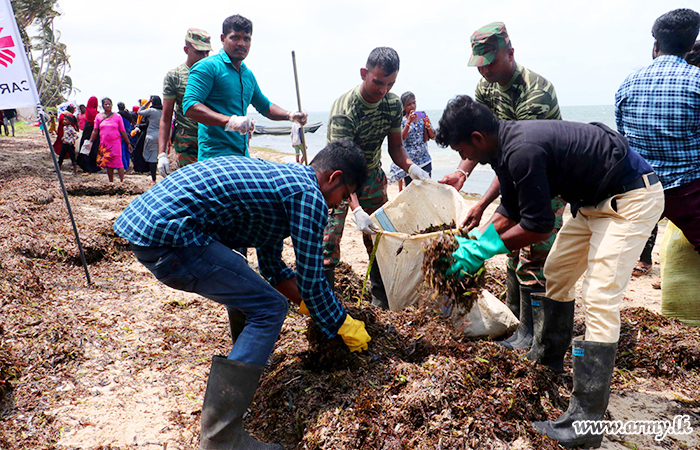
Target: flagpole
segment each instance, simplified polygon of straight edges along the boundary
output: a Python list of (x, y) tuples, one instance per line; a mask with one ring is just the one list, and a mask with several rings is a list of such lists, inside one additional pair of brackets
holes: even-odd
[(39, 105), (38, 113), (43, 131), (47, 141), (54, 164), (55, 170), (57, 174), (72, 226), (74, 235), (77, 243), (78, 248), (88, 285), (90, 285), (91, 281), (85, 256), (79, 236), (77, 227), (72, 212), (67, 193), (55, 152), (51, 143), (51, 139), (48, 130), (43, 109)]

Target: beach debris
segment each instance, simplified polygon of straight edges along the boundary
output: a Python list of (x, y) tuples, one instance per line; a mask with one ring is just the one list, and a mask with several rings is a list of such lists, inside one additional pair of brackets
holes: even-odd
[[(246, 426), (260, 439), (281, 443), (286, 448), (315, 448), (319, 449), (358, 448), (374, 449), (397, 448), (506, 448), (519, 439), (538, 449), (557, 449), (558, 444), (541, 436), (529, 425), (529, 421), (555, 417), (565, 409), (559, 394), (560, 385), (547, 369), (525, 360), (491, 342), (474, 342), (462, 338), (434, 312), (411, 306), (399, 313), (375, 309), (346, 306), (353, 317), (364, 321), (372, 340), (366, 353), (350, 353), (339, 337), (325, 345), (310, 341), (315, 332), (310, 319), (297, 316), (294, 323), (286, 326), (255, 398), (255, 410)], [(309, 347), (299, 352), (288, 342), (300, 340), (297, 320), (308, 322)]]
[(459, 244), (454, 234), (450, 232), (441, 232), (438, 236), (425, 242), (424, 247), (424, 255), (422, 268), (428, 288), (434, 290), (435, 294), (452, 302), (463, 306), (466, 312), (470, 311), (486, 282), (487, 271), (483, 266), (474, 276), (466, 275), (462, 278), (446, 275), (447, 271), (453, 262), (452, 254), (459, 248)]
[(700, 368), (700, 328), (687, 326), (675, 318), (668, 318), (643, 308), (630, 308), (621, 311), (621, 329), (616, 361), (616, 368), (631, 371), (642, 371), (654, 377), (674, 378), (687, 376), (688, 370), (697, 372)]
[(371, 293), (366, 289), (363, 295), (363, 286), (364, 280), (354, 271), (350, 265), (342, 260), (335, 269), (335, 285), (334, 289), (337, 296), (345, 301), (358, 303), (371, 301)]
[(428, 234), (429, 233), (441, 231), (446, 231), (453, 230), (457, 228), (454, 220), (447, 224), (431, 225), (428, 227), (415, 233), (412, 233), (412, 235)]

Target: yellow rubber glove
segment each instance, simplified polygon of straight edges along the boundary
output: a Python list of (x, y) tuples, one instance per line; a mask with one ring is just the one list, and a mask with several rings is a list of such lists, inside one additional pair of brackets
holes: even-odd
[(302, 300), (299, 306), (299, 313), (303, 315), (310, 316), (310, 314), (308, 309), (306, 306), (304, 301)]
[(338, 333), (342, 338), (352, 353), (353, 352), (367, 350), (368, 348), (368, 342), (371, 341), (371, 338), (365, 329), (365, 325), (363, 321), (353, 319), (349, 314), (348, 314), (343, 325), (339, 328)]

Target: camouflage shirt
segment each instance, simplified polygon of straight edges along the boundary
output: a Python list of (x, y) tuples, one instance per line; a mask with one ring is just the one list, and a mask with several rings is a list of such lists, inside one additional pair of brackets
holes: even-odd
[(502, 86), (497, 83), (490, 83), (482, 78), (476, 88), (475, 100), (485, 105), (501, 120), (511, 120), (562, 119), (555, 90), (551, 82), (539, 75), (518, 64), (513, 76), (507, 86)]
[(164, 78), (163, 95), (163, 99), (175, 99), (175, 122), (177, 127), (181, 129), (188, 135), (197, 136), (198, 132), (198, 123), (192, 119), (185, 117), (182, 106), (183, 99), (185, 92), (189, 75), (190, 68), (184, 63), (179, 66), (169, 71)]
[(338, 98), (332, 105), (328, 122), (327, 143), (342, 138), (349, 138), (363, 150), (370, 172), (381, 164), (381, 145), (386, 136), (391, 132), (400, 132), (403, 107), (398, 96), (390, 92), (380, 101), (376, 103), (369, 103), (363, 99), (360, 90), (360, 85)]

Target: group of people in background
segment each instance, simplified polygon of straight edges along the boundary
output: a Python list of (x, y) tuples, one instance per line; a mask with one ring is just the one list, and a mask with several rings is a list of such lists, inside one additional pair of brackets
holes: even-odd
[[(178, 170), (132, 203), (114, 223), (115, 232), (129, 241), (137, 259), (168, 287), (202, 295), (227, 307), (233, 346), (227, 358), (214, 356), (201, 413), (200, 448), (282, 448), (254, 440), (243, 428), (243, 420), (285, 318), (289, 300), (313, 320), (327, 337), (341, 336), (351, 352), (366, 350), (371, 339), (362, 321), (353, 319), (333, 291), (346, 215), (351, 210), (369, 255), (373, 246), (371, 235), (380, 231), (370, 216), (387, 202), (387, 178), (381, 166), (381, 145), (387, 138), (393, 179), (408, 182), (431, 178), (432, 166), (426, 143), (431, 139), (458, 152), (463, 161), (439, 182), (460, 189), (477, 164), (491, 164), (498, 177), (462, 222), (473, 239), (461, 239), (447, 276), (474, 275), (489, 257), (507, 253), (507, 304), (521, 320), (516, 334), (500, 343), (507, 348), (528, 350), (523, 357), (563, 373), (565, 353), (572, 347), (573, 387), (569, 408), (558, 420), (533, 423), (534, 428), (565, 446), (599, 447), (604, 436), (596, 432), (576, 433), (573, 422), (604, 419), (620, 330), (620, 304), (634, 266), (655, 224), (663, 215), (674, 221), (700, 253), (700, 182), (698, 116), (700, 109), (700, 69), (684, 61), (700, 31), (700, 14), (683, 8), (660, 16), (652, 27), (654, 63), (625, 79), (615, 99), (617, 132), (600, 123), (587, 124), (563, 121), (553, 83), (514, 61), (514, 49), (504, 23), (493, 22), (472, 33), (469, 62), (482, 76), (474, 97), (459, 94), (448, 103), (435, 131), (425, 113), (417, 110), (414, 93), (391, 94), (399, 72), (399, 55), (390, 47), (375, 47), (360, 70), (361, 82), (331, 103), (326, 146), (308, 166), (249, 159), (248, 146), (254, 123), (247, 113), (249, 105), (271, 120), (290, 120), (303, 125), (308, 117), (304, 111), (287, 111), (267, 99), (244, 60), (251, 49), (253, 22), (239, 15), (227, 17), (222, 26), (222, 51), (207, 58), (211, 49), (209, 33), (191, 28), (185, 38), (186, 62), (165, 75), (162, 113), (145, 113), (153, 120), (159, 116), (157, 167), (164, 176), (170, 173), (168, 125), (175, 111), (174, 140)], [(581, 296), (586, 325), (585, 336), (573, 338), (575, 285), (585, 273)], [(378, 262), (370, 270), (372, 306), (389, 308)], [(282, 261), (283, 238), (291, 236), (296, 256), (295, 272)], [(260, 276), (247, 265), (247, 247), (257, 248)], [(500, 196), (501, 203), (489, 222), (480, 224), (485, 208)], [(566, 202), (571, 205), (572, 219), (562, 221)], [(112, 139), (129, 140), (117, 125)]]
[[(113, 101), (109, 98), (102, 98), (101, 103), (102, 112), (98, 111), (98, 97), (90, 97), (86, 105), (75, 106), (69, 103), (56, 119), (52, 116), (49, 131), (57, 135), (53, 145), (55, 153), (59, 155), (59, 167), (67, 157), (71, 160), (73, 174), (77, 174), (79, 168), (88, 173), (95, 173), (104, 169), (108, 176), (109, 181), (113, 183), (115, 168), (120, 181), (124, 180), (125, 171), (133, 164), (134, 171), (150, 173), (152, 186), (156, 181), (158, 150), (158, 138), (163, 107), (160, 96), (154, 95), (147, 99), (142, 99), (139, 106), (134, 106), (130, 112), (122, 101), (117, 104), (117, 111), (113, 111)], [(168, 123), (166, 134), (170, 138), (171, 127)]]

